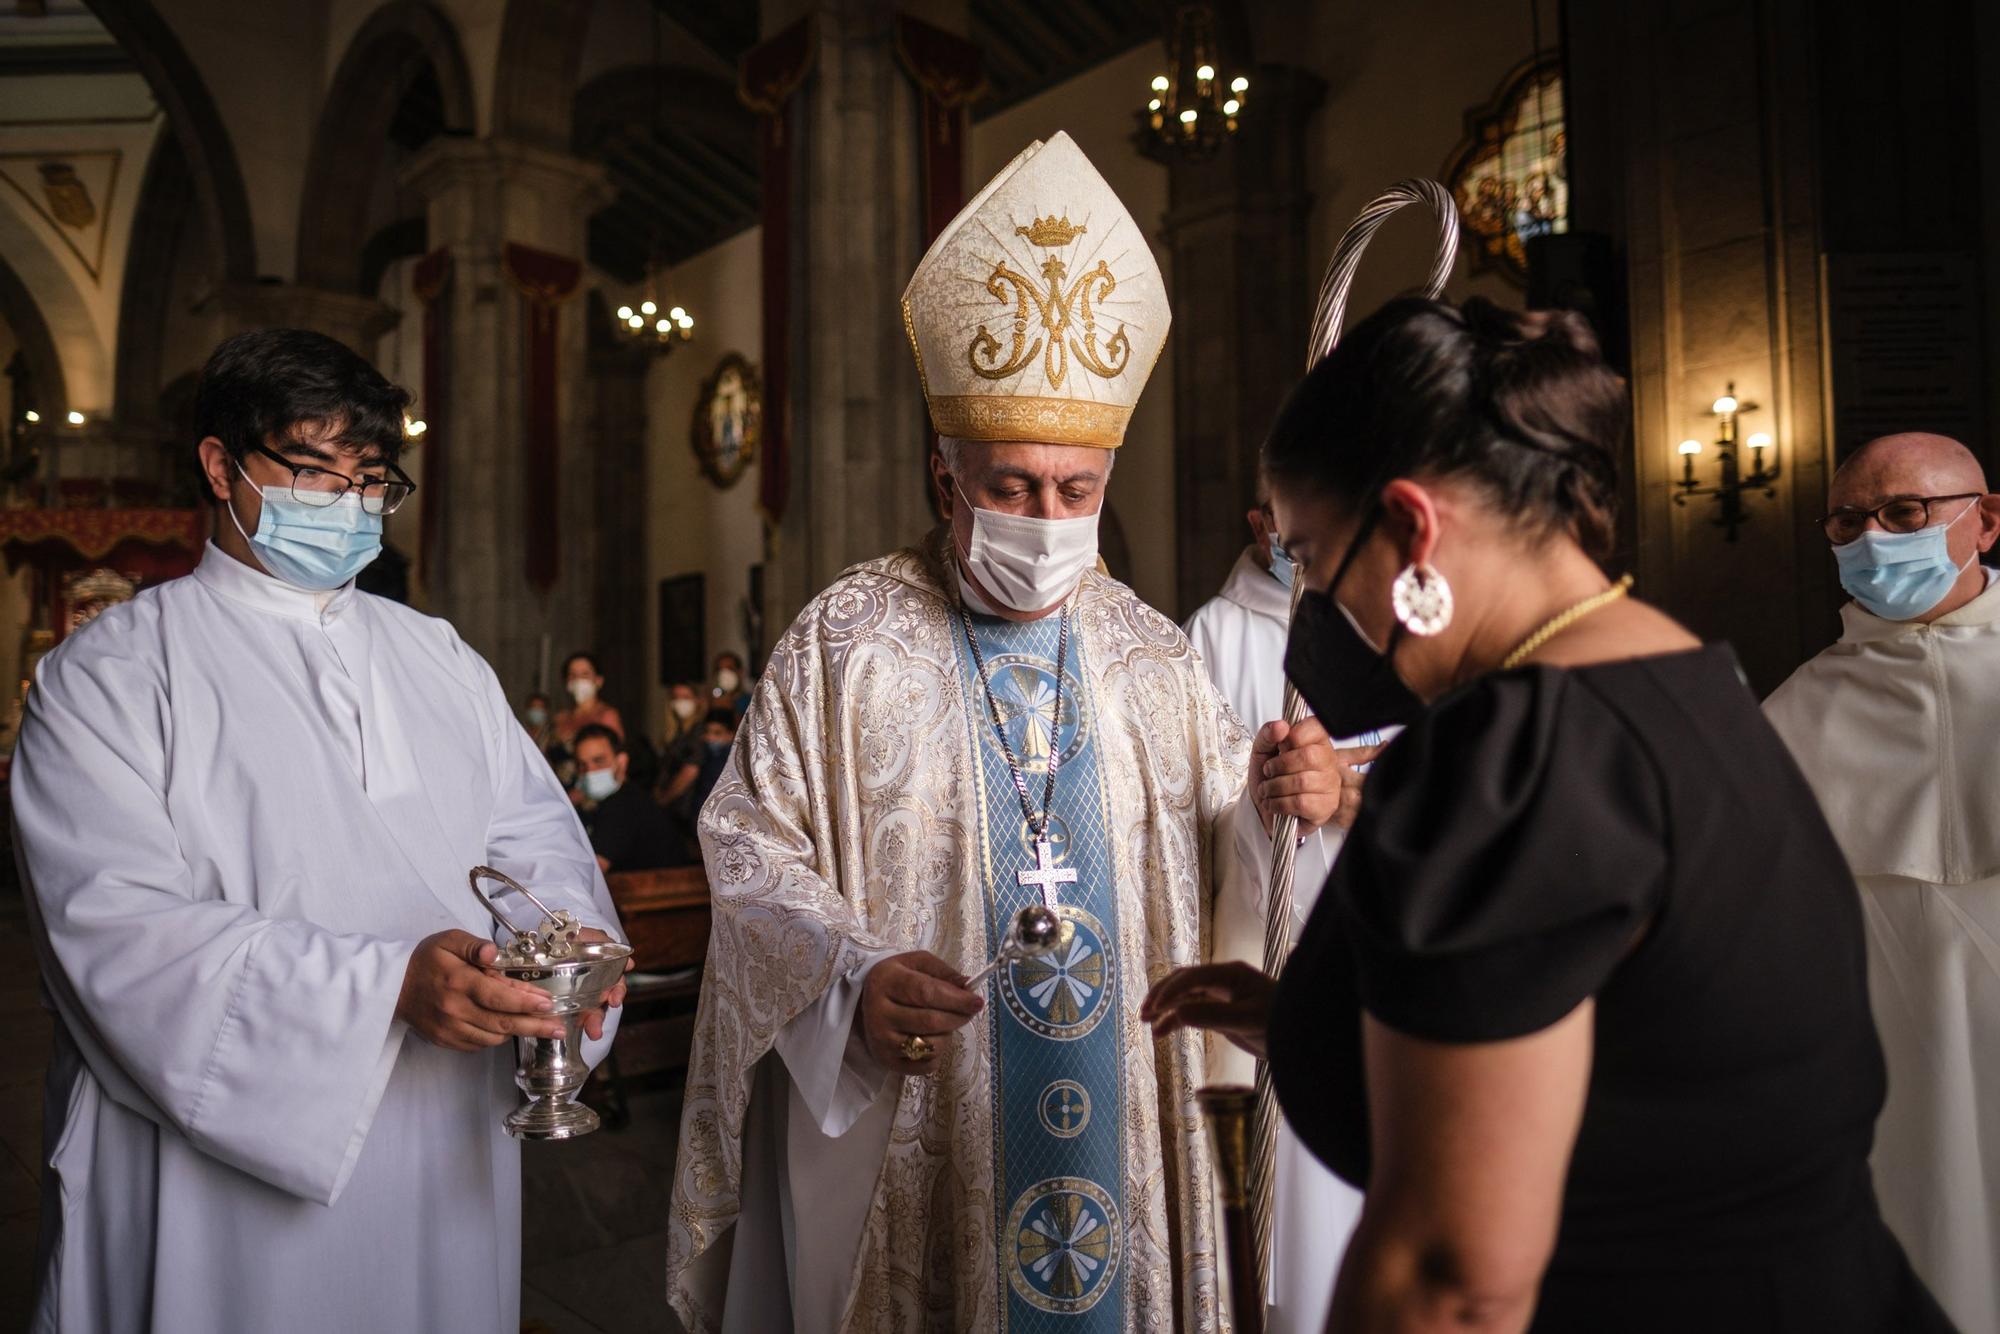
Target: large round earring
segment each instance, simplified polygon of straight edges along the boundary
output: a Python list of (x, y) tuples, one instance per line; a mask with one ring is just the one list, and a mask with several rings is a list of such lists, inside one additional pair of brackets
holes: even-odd
[(1434, 636), (1448, 627), (1452, 619), (1454, 606), (1451, 589), (1443, 575), (1428, 564), (1412, 563), (1399, 574), (1392, 585), (1392, 608), (1397, 619), (1409, 633), (1422, 637)]

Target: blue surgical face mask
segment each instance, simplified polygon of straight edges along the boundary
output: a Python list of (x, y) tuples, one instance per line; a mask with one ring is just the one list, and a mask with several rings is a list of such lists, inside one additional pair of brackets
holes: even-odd
[(1841, 585), (1864, 609), (1885, 620), (1908, 622), (1938, 606), (1971, 562), (1961, 565), (1951, 560), (1946, 539), (1949, 529), (1978, 508), (1976, 501), (1948, 523), (1933, 525), (1908, 534), (1869, 530), (1850, 542), (1833, 548)]
[(262, 486), (262, 508), (256, 534), (245, 532), (231, 500), (227, 505), (231, 517), (267, 572), (282, 581), (307, 591), (330, 591), (348, 583), (381, 553), (382, 515), (365, 510), (358, 493), (350, 491), (331, 505), (317, 508), (299, 502), (288, 487)]
[(731, 748), (732, 742), (716, 741), (705, 741), (704, 750), (707, 757), (711, 759), (719, 759), (727, 756)]
[(1268, 535), (1269, 569), (1273, 577), (1288, 590), (1292, 588), (1295, 576), (1295, 564), (1287, 551), (1281, 544), (1277, 535), (1273, 533)]
[(593, 801), (602, 802), (618, 791), (622, 785), (619, 780), (614, 769), (606, 769), (587, 771), (581, 774), (580, 779), (581, 787), (586, 797)]

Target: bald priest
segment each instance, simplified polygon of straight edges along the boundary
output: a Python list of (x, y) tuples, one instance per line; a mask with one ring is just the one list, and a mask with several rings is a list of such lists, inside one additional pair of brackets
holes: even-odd
[[(1127, 1330), (1219, 1328), (1209, 1157), (1193, 1095), (1204, 1065), (1200, 1039), (1184, 1032), (1155, 1044), (1137, 1013), (1150, 980), (1204, 956), (1218, 878), (1262, 874), (1264, 813), (1290, 810), (1314, 828), (1336, 808), (1340, 783), (1322, 732), (1271, 727), (1252, 745), (1176, 627), (1096, 568), (1098, 514), (1130, 413), (1164, 342), (1170, 315), (1158, 268), (1138, 227), (1073, 141), (1061, 133), (1026, 150), (981, 191), (924, 256), (902, 308), (941, 447), (933, 477), (948, 524), (919, 546), (849, 570), (805, 609), (776, 648), (700, 828), (715, 913), (682, 1125), (669, 1246), (670, 1301), (692, 1331)], [(1071, 928), (1053, 954), (1010, 962), (969, 987), (1022, 908), (1052, 905)]]

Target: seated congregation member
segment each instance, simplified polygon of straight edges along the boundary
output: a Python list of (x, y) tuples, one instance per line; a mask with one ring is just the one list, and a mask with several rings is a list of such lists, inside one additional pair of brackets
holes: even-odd
[(1267, 1052), (1287, 1119), (1321, 1158), (1366, 1195), (1340, 1274), (1329, 1327), (1334, 1333), (1421, 1328), (1645, 1334), (1904, 1334), (1950, 1328), (1877, 1212), (1866, 1163), (1885, 1088), (1882, 1055), (1869, 1014), (1860, 904), (1841, 854), (1805, 782), (1740, 678), (1735, 659), (1609, 583), (1594, 560), (1608, 551), (1627, 399), (1579, 316), (1399, 299), (1351, 331), (1292, 394), (1265, 447), (1279, 534), (1308, 589), (1292, 634), (1286, 669), (1331, 733), (1406, 721), (1368, 777), (1355, 823), (1277, 988), (1248, 965), (1211, 965), (1163, 981), (1145, 1007), (1163, 1034), (1192, 1020)]
[(555, 741), (565, 748), (571, 746), (576, 735), (583, 727), (594, 725), (606, 727), (623, 737), (626, 729), (619, 711), (604, 701), (602, 693), (605, 681), (598, 668), (594, 655), (584, 650), (570, 654), (563, 667), (565, 688), (572, 701), (572, 707), (559, 711), (554, 721)]
[(740, 716), (748, 710), (750, 699), (750, 683), (746, 680), (741, 658), (735, 652), (725, 651), (715, 656), (709, 702), (709, 708), (726, 708)]
[(648, 786), (630, 780), (630, 755), (622, 738), (608, 727), (594, 724), (579, 731), (571, 744), (578, 769), (577, 790), (583, 799), (582, 818), (600, 869), (606, 872), (645, 870), (679, 864), (675, 841), (667, 813), (660, 808)]
[(539, 752), (546, 749), (553, 740), (552, 718), (547, 695), (538, 691), (529, 695), (521, 714), (522, 725)]
[(691, 764), (698, 768), (702, 750), (700, 735), (704, 722), (704, 709), (695, 685), (679, 681), (670, 687), (659, 748), (659, 787), (662, 804), (669, 804), (686, 790), (685, 785), (676, 788), (684, 770)]
[[(40, 660), (12, 772), (13, 818), (42, 983), (55, 1012), (35, 1330), (338, 1334), (361, 1330), (511, 1330), (519, 1324), (520, 1151), (501, 1123), (514, 1105), (515, 1036), (563, 1033), (540, 991), (489, 973), (495, 925), (466, 883), (473, 865), (499, 868), (603, 935), (617, 920), (577, 819), (488, 666), (446, 623), (354, 589), (354, 579), (378, 552), (384, 520), (414, 489), (396, 466), (408, 397), (347, 348), (316, 333), (275, 329), (226, 340), (203, 369), (196, 403), (199, 466), (215, 505), (213, 536), (196, 570), (113, 607)], [(506, 892), (501, 905), (518, 918), (530, 908)]]
[(728, 707), (710, 710), (693, 737), (696, 745), (667, 789), (674, 794), (665, 806), (675, 828), (677, 847), (686, 848), (689, 860), (699, 860), (698, 823), (701, 811), (725, 770), (738, 726), (738, 716)]
[(1850, 602), (1843, 608), (1841, 640), (1806, 664), (1766, 702), (1765, 712), (1801, 764), (1859, 882), (1867, 932), (1873, 1010), (1887, 1056), (1889, 1095), (1876, 1135), (1872, 1173), (1884, 1216), (1908, 1250), (1914, 1266), (1966, 1334), (2000, 1334), (2000, 1155), (1990, 1147), (2000, 1121), (2000, 826), (1990, 770), (2000, 728), (2000, 577), (1978, 560), (2000, 537), (2000, 507), (1975, 456), (1958, 441), (1929, 434), (1899, 434), (1869, 442), (1847, 459), (1832, 478), (1823, 526)]

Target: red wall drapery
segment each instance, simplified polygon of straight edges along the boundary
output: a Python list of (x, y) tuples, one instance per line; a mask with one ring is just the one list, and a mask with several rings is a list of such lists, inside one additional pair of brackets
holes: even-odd
[(906, 14), (897, 14), (895, 40), (898, 59), (922, 94), (923, 145), (922, 156), (925, 208), (925, 240), (928, 245), (956, 215), (965, 202), (963, 185), (966, 109), (989, 89), (976, 45)]
[(560, 305), (578, 290), (583, 268), (577, 260), (512, 242), (503, 247), (502, 268), (522, 298), (524, 323), (525, 503), (523, 542), (526, 578), (531, 587), (544, 594), (552, 588), (559, 574), (560, 437), (558, 340)]
[(763, 436), (758, 505), (771, 524), (781, 521), (789, 496), (789, 279), (791, 232), (791, 144), (787, 124), (790, 98), (810, 72), (816, 48), (815, 30), (809, 15), (745, 55), (739, 74), (739, 97), (762, 117), (762, 233), (761, 237)]

